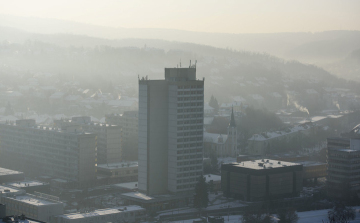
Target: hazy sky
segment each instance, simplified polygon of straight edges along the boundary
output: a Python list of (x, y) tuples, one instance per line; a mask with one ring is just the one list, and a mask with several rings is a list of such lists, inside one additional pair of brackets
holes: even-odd
[(170, 28), (195, 31), (235, 33), (293, 32), (303, 31), (346, 30), (360, 30), (360, 0), (259, 0), (224, 0), (220, 1), (210, 0), (119, 0), (0, 0), (0, 14), (54, 18), (106, 26), (132, 28)]

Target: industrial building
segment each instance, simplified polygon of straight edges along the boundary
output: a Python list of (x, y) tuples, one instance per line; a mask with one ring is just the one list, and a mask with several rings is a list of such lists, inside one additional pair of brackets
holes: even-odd
[(260, 160), (256, 160), (237, 163), (223, 164), (221, 167), (221, 187), (225, 196), (241, 199), (248, 201), (257, 201), (272, 198), (278, 198), (296, 196), (298, 195), (302, 188), (302, 181), (303, 167), (301, 164), (272, 160), (267, 160), (264, 159)]
[(36, 125), (35, 120), (28, 119), (18, 120), (15, 123), (11, 122), (0, 124), (0, 163), (5, 167), (23, 171), (36, 176), (43, 175), (52, 176), (70, 181), (74, 181), (81, 182), (90, 181), (95, 179), (96, 149), (96, 134), (86, 133), (79, 128), (70, 126), (66, 128), (46, 127)]
[(139, 79), (139, 157), (139, 174), (138, 178), (139, 186), (139, 191), (151, 195), (171, 193), (193, 193), (198, 177), (202, 174), (203, 146), (204, 91), (204, 80), (196, 80), (196, 67), (192, 66), (188, 68), (165, 68), (165, 80), (149, 80), (148, 77)]

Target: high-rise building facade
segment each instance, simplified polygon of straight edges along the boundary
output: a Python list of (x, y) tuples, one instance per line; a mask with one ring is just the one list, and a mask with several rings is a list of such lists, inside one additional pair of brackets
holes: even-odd
[(198, 177), (202, 174), (203, 146), (204, 86), (204, 80), (196, 80), (196, 67), (190, 67), (188, 68), (165, 68), (165, 80), (149, 80), (143, 77), (139, 82), (139, 144), (138, 148), (139, 158), (139, 190), (150, 195), (169, 193), (185, 193), (194, 190)]
[(0, 124), (0, 162), (3, 166), (35, 175), (46, 175), (70, 181), (90, 181), (95, 179), (96, 139), (96, 135), (84, 132), (79, 128), (71, 126), (62, 129), (40, 126), (36, 125), (35, 120), (29, 119), (27, 120), (17, 120), (16, 123), (10, 123)]

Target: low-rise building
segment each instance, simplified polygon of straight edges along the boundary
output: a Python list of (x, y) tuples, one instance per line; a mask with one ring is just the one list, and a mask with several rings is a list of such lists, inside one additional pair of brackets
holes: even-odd
[(297, 163), (293, 163), (274, 160), (261, 160), (248, 161), (239, 163), (222, 164), (221, 168), (221, 187), (225, 196), (242, 199), (248, 201), (254, 201), (263, 200), (269, 198), (277, 198), (293, 196), (297, 196), (302, 188), (302, 182), (303, 166)]
[(19, 215), (23, 214), (31, 218), (42, 221), (49, 222), (51, 216), (54, 216), (63, 214), (63, 209), (64, 207), (62, 202), (60, 202), (58, 198), (53, 196), (37, 193), (37, 195), (27, 194), (20, 195), (7, 197), (0, 197), (0, 202), (6, 205), (6, 211), (7, 215)]
[(81, 212), (77, 213), (73, 213), (56, 216), (52, 219), (51, 223), (92, 223), (96, 222), (97, 223), (120, 222), (126, 222), (130, 223), (135, 222), (140, 222), (141, 220), (145, 220), (146, 214), (146, 210), (140, 206), (132, 205), (133, 206), (128, 206), (109, 208), (105, 209), (91, 210), (85, 210)]
[(101, 164), (97, 165), (97, 175), (101, 177), (110, 178), (114, 179), (110, 182), (116, 183), (117, 182), (122, 182), (133, 181), (137, 179), (138, 175), (138, 162), (133, 161), (135, 162), (121, 162), (115, 163)]

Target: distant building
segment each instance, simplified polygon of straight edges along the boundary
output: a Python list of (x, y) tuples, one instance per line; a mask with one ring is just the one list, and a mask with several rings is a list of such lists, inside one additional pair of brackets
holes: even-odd
[(257, 201), (272, 198), (276, 198), (296, 196), (299, 194), (302, 189), (302, 181), (303, 167), (301, 164), (272, 160), (256, 160), (254, 161), (249, 161), (238, 163), (223, 164), (221, 167), (221, 187), (225, 196), (241, 199), (248, 201)]
[[(24, 173), (19, 171), (12, 170), (0, 167), (0, 184), (13, 181), (20, 181), (24, 179)], [(1, 157), (3, 154), (0, 155)], [(1, 152), (1, 147), (0, 150)]]
[(50, 217), (53, 216), (63, 214), (63, 210), (64, 206), (62, 202), (59, 202), (59, 198), (52, 196), (38, 193), (38, 196), (30, 194), (19, 195), (15, 196), (7, 197), (0, 197), (0, 203), (5, 204), (6, 206), (6, 215), (19, 215), (23, 214), (31, 218), (42, 221), (50, 222)]
[(248, 140), (248, 144), (247, 151), (249, 155), (262, 155), (279, 152), (278, 151), (279, 148), (274, 148), (279, 141), (289, 141), (298, 137), (302, 134), (310, 134), (314, 129), (314, 125), (310, 123), (299, 125), (293, 127), (280, 130), (279, 131), (265, 132), (259, 134), (255, 134), (250, 138)]
[(79, 117), (74, 117), (70, 120), (66, 119), (58, 120), (54, 120), (55, 126), (62, 128), (66, 128), (69, 126), (81, 126), (82, 130), (86, 132), (93, 133), (97, 135), (97, 164), (114, 163), (122, 161), (122, 154), (121, 131), (121, 127), (116, 125), (104, 124), (93, 122), (91, 121), (91, 117), (87, 116), (77, 116)]
[(203, 129), (204, 107), (204, 80), (196, 80), (196, 68), (193, 66), (189, 68), (165, 68), (165, 80), (150, 80), (143, 78), (139, 80), (139, 175), (138, 179), (140, 191), (145, 193), (149, 196), (151, 195), (173, 193), (193, 193), (198, 177), (202, 174), (203, 150)]
[(83, 212), (73, 213), (55, 216), (50, 223), (81, 223), (94, 222), (98, 223), (119, 222), (125, 222), (132, 223), (139, 222), (145, 220), (146, 216), (146, 210), (139, 206), (134, 205), (130, 206), (126, 206), (109, 208), (105, 209), (89, 210), (84, 210)]
[(6, 167), (12, 168), (17, 170), (21, 170), (34, 175), (46, 175), (60, 178), (71, 181), (76, 181), (81, 182), (93, 180), (95, 179), (96, 138), (95, 134), (86, 133), (75, 127), (70, 127), (62, 129), (40, 126), (36, 125), (35, 120), (17, 120), (16, 123), (10, 123), (0, 124), (0, 163)]

